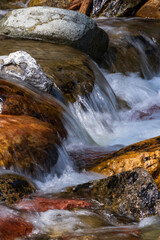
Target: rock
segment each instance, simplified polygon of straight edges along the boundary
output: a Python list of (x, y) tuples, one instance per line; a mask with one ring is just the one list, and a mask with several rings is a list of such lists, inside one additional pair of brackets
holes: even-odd
[(157, 137), (139, 142), (128, 146), (118, 151), (108, 155), (107, 156), (100, 159), (98, 160), (102, 162), (97, 166), (91, 169), (93, 171), (110, 176), (111, 176), (124, 171), (133, 170), (137, 168), (141, 167), (147, 170), (153, 177), (159, 189), (160, 187), (160, 165), (159, 161), (160, 153), (160, 137)]
[[(48, 41), (59, 44), (69, 45), (77, 48), (91, 56), (95, 60), (99, 60), (107, 49), (108, 45), (108, 36), (102, 29), (98, 28), (96, 24), (93, 20), (86, 16), (77, 12), (73, 11), (55, 8), (45, 7), (31, 7), (33, 8), (18, 9), (11, 12), (3, 18), (0, 22), (0, 34), (5, 35), (11, 37), (19, 38), (36, 39)], [(41, 16), (41, 18), (38, 17)]]
[(11, 52), (14, 52), (20, 49), (28, 53), (33, 56), (42, 67), (43, 70), (49, 78), (53, 80), (54, 86), (56, 88), (62, 93), (66, 103), (69, 101), (73, 102), (78, 99), (78, 95), (84, 96), (92, 92), (94, 85), (95, 80), (94, 69), (90, 58), (80, 51), (68, 46), (58, 45), (43, 42), (28, 40), (20, 40), (8, 39), (0, 39), (0, 55), (7, 55)]
[(7, 56), (0, 56), (0, 77), (16, 78), (20, 81), (24, 81), (37, 88), (40, 90), (47, 92), (51, 92), (52, 87), (53, 83), (51, 79), (49, 79), (43, 71), (40, 65), (37, 63), (35, 59), (30, 56), (27, 52), (23, 51), (18, 51), (13, 53), (12, 53)]
[(58, 156), (57, 149), (57, 145), (60, 145), (60, 141), (57, 135), (55, 130), (50, 123), (43, 122), (33, 117), (25, 116), (0, 115), (0, 167), (5, 167), (6, 169), (13, 168), (21, 172), (26, 173), (34, 177), (38, 178), (42, 178), (46, 174), (51, 171), (51, 169), (57, 161)]
[(69, 210), (75, 208), (88, 208), (92, 205), (86, 201), (84, 201), (76, 199), (72, 200), (73, 199), (50, 199), (41, 197), (37, 197), (33, 199), (25, 199), (15, 205), (16, 209), (20, 209), (33, 212), (44, 212), (52, 209)]
[(56, 134), (62, 138), (66, 138), (66, 131), (62, 123), (63, 117), (62, 115), (64, 110), (62, 106), (58, 104), (54, 98), (49, 98), (48, 99), (47, 94), (42, 96), (42, 93), (41, 95), (33, 91), (27, 87), (21, 86), (2, 79), (0, 79), (0, 110), (1, 114), (8, 115), (26, 115), (34, 117), (42, 121), (47, 122), (52, 124), (52, 128), (54, 128)]
[(4, 9), (2, 10), (7, 9), (14, 9), (24, 7), (25, 5), (28, 1), (26, 0), (1, 0), (0, 3), (0, 9)]
[(87, 200), (94, 201), (98, 201), (101, 205), (101, 209), (105, 209), (105, 211), (112, 211), (117, 214), (122, 216), (131, 217), (138, 221), (147, 216), (154, 215), (159, 213), (160, 201), (160, 194), (156, 185), (156, 184), (151, 176), (148, 172), (141, 168), (135, 170), (123, 172), (113, 176), (104, 179), (98, 180), (72, 187), (73, 188), (68, 188), (68, 192), (76, 197), (80, 197)]
[(150, 0), (148, 1), (140, 8), (136, 14), (136, 17), (151, 18), (155, 18), (160, 19), (160, 1), (158, 0)]
[(36, 191), (36, 189), (35, 187), (29, 180), (22, 176), (15, 174), (4, 174), (0, 175), (0, 202), (5, 204), (8, 205), (14, 204), (19, 201), (26, 196)]
[(146, 0), (115, 0), (103, 0), (105, 1), (99, 0), (93, 0), (93, 17), (97, 17), (102, 15), (108, 17), (117, 17), (132, 16), (134, 15), (136, 10), (146, 2)]
[(28, 4), (28, 7), (39, 6), (46, 6), (53, 7), (62, 8), (66, 8), (68, 4), (69, 4), (74, 0), (53, 0), (55, 1), (47, 0), (30, 0)]
[(25, 221), (22, 217), (18, 216), (18, 213), (6, 207), (2, 206), (0, 206), (0, 239), (3, 240), (13, 240), (24, 237), (32, 232), (33, 228), (32, 224), (28, 222)]

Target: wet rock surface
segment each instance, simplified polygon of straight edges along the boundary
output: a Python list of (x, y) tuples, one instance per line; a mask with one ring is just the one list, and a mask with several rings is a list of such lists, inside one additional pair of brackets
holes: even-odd
[(20, 49), (27, 52), (35, 58), (42, 68), (45, 73), (49, 78), (53, 80), (53, 84), (56, 89), (61, 92), (66, 102), (70, 101), (73, 102), (78, 99), (78, 95), (84, 96), (92, 92), (94, 85), (95, 80), (94, 71), (91, 60), (87, 56), (81, 52), (71, 47), (36, 41), (23, 40), (19, 40), (17, 45), (17, 40), (9, 39), (0, 40), (0, 55), (7, 55), (11, 52), (18, 51)]
[(157, 186), (149, 173), (143, 169), (140, 168), (133, 171), (128, 171), (103, 179), (76, 186), (72, 188), (68, 188), (69, 193), (87, 200), (90, 199), (90, 201), (97, 201), (101, 204), (101, 208), (107, 210), (111, 211), (122, 216), (127, 216), (133, 217), (133, 219), (139, 220), (147, 216), (158, 214), (160, 205), (159, 201), (160, 195)]
[(0, 3), (0, 9), (14, 9), (24, 7), (27, 2), (27, 0), (1, 0)]
[[(98, 28), (94, 21), (88, 17), (82, 14), (73, 11), (55, 8), (43, 7), (31, 7), (33, 8), (18, 9), (11, 12), (0, 21), (0, 27), (1, 29), (0, 34), (16, 38), (21, 38), (34, 39), (45, 40), (49, 42), (60, 44), (69, 45), (79, 49), (90, 55), (95, 61), (101, 58), (108, 46), (108, 36), (102, 29)], [(41, 18), (38, 16), (41, 15)]]
[(14, 204), (19, 201), (23, 198), (30, 194), (35, 192), (36, 190), (35, 186), (26, 178), (22, 176), (14, 174), (8, 173), (9, 174), (4, 174), (0, 175), (0, 202), (5, 204), (8, 205)]
[(159, 156), (160, 152), (159, 148), (160, 144), (160, 137), (155, 137), (157, 138), (153, 138), (136, 143), (128, 146), (103, 158), (99, 159), (102, 162), (91, 170), (100, 173), (110, 176), (124, 171), (133, 170), (139, 167), (142, 167), (148, 171), (153, 177), (159, 189), (160, 185), (160, 167)]
[(35, 118), (26, 116), (0, 115), (0, 166), (7, 168), (5, 169), (13, 168), (24, 173), (27, 173), (37, 178), (42, 178), (46, 173), (51, 171), (51, 169), (57, 161), (58, 156), (57, 147), (60, 143), (60, 141), (51, 124), (43, 122)]
[(46, 6), (53, 7), (62, 8), (66, 8), (68, 5), (69, 4), (73, 2), (73, 0), (56, 0), (52, 1), (48, 0), (30, 0), (29, 4), (28, 2), (28, 7), (39, 6)]
[(148, 1), (140, 8), (136, 14), (137, 17), (149, 18), (153, 18), (160, 19), (160, 4), (159, 0), (150, 0)]

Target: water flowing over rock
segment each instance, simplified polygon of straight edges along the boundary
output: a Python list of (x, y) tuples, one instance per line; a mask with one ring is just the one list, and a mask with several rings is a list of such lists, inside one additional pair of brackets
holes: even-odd
[(43, 122), (35, 118), (26, 116), (0, 115), (0, 162), (0, 167), (5, 167), (6, 169), (13, 168), (24, 173), (27, 173), (37, 178), (41, 178), (49, 172), (51, 171), (51, 169), (57, 161), (58, 156), (57, 149), (57, 145), (60, 145), (60, 141), (57, 136), (56, 131), (51, 124)]
[[(77, 12), (62, 9), (45, 7), (33, 7), (29, 8), (14, 10), (5, 17), (0, 21), (0, 34), (12, 37), (18, 38), (23, 38), (44, 40), (59, 44), (63, 44), (72, 46), (77, 48), (83, 51), (92, 57), (92, 58), (97, 60), (101, 58), (104, 53), (107, 49), (108, 45), (108, 36), (102, 29), (98, 28), (96, 24), (93, 20), (86, 16)], [(41, 18), (38, 17), (41, 16)]]
[(9, 56), (1, 56), (0, 59), (0, 77), (16, 78), (18, 80), (26, 82), (42, 91), (49, 92), (51, 91), (53, 83), (50, 79), (46, 76), (41, 67), (36, 61), (35, 59), (30, 56), (27, 52), (22, 51), (18, 51), (13, 53), (9, 54)]
[(2, 40), (1, 38), (0, 43), (0, 55), (8, 55), (10, 52), (14, 52), (20, 49), (32, 55), (40, 65), (45, 73), (52, 81), (54, 88), (55, 89), (62, 94), (66, 104), (68, 101), (72, 102), (77, 101), (78, 95), (85, 96), (92, 92), (94, 85), (95, 81), (95, 77), (94, 72), (95, 68), (92, 63), (91, 59), (83, 53), (78, 50), (68, 46), (59, 45), (43, 42), (28, 40), (19, 40), (19, 41), (12, 39), (8, 39)]
[(142, 6), (136, 14), (137, 17), (150, 18), (155, 18), (160, 19), (160, 10), (159, 12), (160, 6), (160, 1), (158, 0), (150, 0)]
[(113, 211), (113, 212), (122, 216), (130, 216), (139, 221), (141, 219), (147, 216), (158, 214), (160, 209), (160, 195), (156, 184), (151, 176), (148, 172), (140, 168), (133, 171), (128, 171), (103, 179), (99, 180), (72, 187), (74, 188), (68, 188), (68, 192), (73, 193), (74, 196), (77, 196), (88, 200), (89, 198), (91, 202), (95, 200), (101, 204), (101, 208), (109, 211)]
[(66, 138), (66, 131), (64, 127), (62, 122), (63, 120), (63, 112), (64, 110), (62, 106), (58, 104), (54, 98), (52, 96), (52, 98), (46, 94), (42, 96), (37, 92), (34, 91), (28, 87), (18, 85), (14, 82), (10, 82), (6, 80), (0, 79), (0, 113), (6, 115), (26, 115), (34, 117), (42, 121), (52, 124), (52, 128), (54, 128), (56, 134), (62, 138)]
[(14, 204), (19, 201), (23, 198), (30, 194), (35, 192), (36, 190), (35, 186), (26, 178), (22, 176), (9, 173), (11, 174), (4, 174), (0, 175), (0, 202), (5, 204), (8, 205)]
[(137, 8), (138, 6), (138, 8), (146, 2), (146, 0), (121, 0), (123, 1), (117, 0), (103, 0), (105, 1), (99, 0), (93, 0), (93, 16), (96, 17), (100, 16), (101, 15), (108, 17), (117, 17), (128, 16), (132, 16), (134, 15)]
[(139, 142), (128, 146), (112, 154), (107, 155), (107, 156), (100, 159), (98, 160), (102, 162), (91, 170), (96, 172), (110, 176), (124, 171), (133, 170), (139, 167), (142, 167), (152, 175), (155, 181), (159, 188), (160, 188), (160, 160), (159, 162), (160, 154), (160, 137), (157, 137), (150, 139)]

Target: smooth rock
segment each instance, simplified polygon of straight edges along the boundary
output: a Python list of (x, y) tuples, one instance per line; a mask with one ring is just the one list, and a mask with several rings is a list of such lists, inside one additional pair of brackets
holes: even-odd
[(49, 78), (53, 80), (54, 86), (58, 91), (61, 91), (66, 103), (69, 101), (73, 102), (78, 99), (78, 95), (85, 96), (92, 92), (94, 85), (95, 80), (95, 76), (94, 71), (96, 71), (95, 66), (93, 69), (93, 64), (89, 57), (88, 57), (83, 53), (78, 50), (68, 46), (58, 45), (53, 44), (44, 42), (28, 40), (24, 40), (4, 39), (0, 39), (0, 55), (7, 55), (11, 52), (18, 51), (20, 49), (28, 53), (34, 57), (43, 70)]
[(148, 216), (159, 214), (160, 206), (160, 194), (158, 190), (157, 186), (152, 177), (146, 170), (140, 168), (135, 170), (123, 172), (113, 176), (103, 179), (90, 182), (76, 186), (67, 189), (67, 191), (75, 197), (80, 197), (85, 200), (89, 200), (94, 202), (95, 200), (99, 202), (101, 207), (100, 208), (105, 210), (112, 211), (117, 214), (123, 216), (129, 217), (129, 216), (138, 221)]
[(17, 239), (22, 238), (28, 235), (32, 232), (33, 228), (32, 224), (26, 221), (21, 217), (18, 214), (18, 212), (12, 210), (4, 206), (0, 206), (0, 239), (3, 240), (13, 240)]
[(84, 201), (76, 199), (52, 199), (40, 197), (37, 197), (33, 199), (25, 199), (15, 205), (16, 209), (20, 209), (33, 212), (44, 212), (52, 209), (69, 210), (75, 208), (88, 208), (92, 205), (86, 201)]
[(10, 37), (19, 38), (36, 39), (48, 41), (59, 44), (69, 45), (77, 48), (83, 51), (89, 55), (96, 60), (100, 59), (107, 49), (108, 45), (108, 36), (102, 29), (98, 28), (96, 24), (93, 20), (86, 16), (77, 12), (69, 10), (55, 8), (45, 7), (33, 7), (29, 8), (13, 10), (0, 21), (0, 34), (5, 35)]
[(74, 1), (72, 0), (53, 0), (55, 1), (47, 0), (30, 0), (28, 4), (28, 7), (39, 6), (46, 6), (53, 7), (62, 8), (66, 8), (68, 5), (69, 4)]
[(94, 17), (97, 17), (102, 15), (108, 17), (117, 17), (132, 16), (135, 14), (136, 10), (146, 2), (146, 0), (108, 0), (93, 0), (93, 13), (92, 13)]
[(56, 134), (62, 138), (66, 138), (66, 131), (63, 125), (63, 112), (64, 110), (62, 106), (55, 101), (57, 100), (53, 98), (49, 98), (47, 94), (43, 95), (40, 93), (33, 91), (27, 87), (15, 84), (14, 82), (10, 82), (2, 79), (0, 79), (0, 113), (6, 115), (26, 115), (34, 117), (42, 121), (46, 122), (51, 123), (53, 128), (54, 128)]
[(111, 176), (124, 171), (133, 170), (137, 168), (141, 167), (148, 171), (153, 177), (159, 189), (160, 187), (160, 165), (159, 161), (160, 155), (160, 137), (157, 137), (139, 142), (128, 146), (118, 151), (108, 155), (107, 156), (100, 159), (98, 160), (102, 162), (91, 170), (102, 174), (106, 174), (107, 176)]
[(51, 92), (52, 87), (53, 83), (51, 79), (49, 79), (43, 71), (41, 67), (31, 55), (24, 51), (19, 51), (11, 53), (7, 56), (0, 56), (0, 77), (16, 78), (20, 81), (24, 81), (37, 88), (40, 90), (47, 92)]
[(57, 161), (58, 156), (57, 149), (57, 145), (60, 145), (60, 141), (57, 135), (55, 130), (51, 124), (44, 122), (32, 117), (26, 116), (0, 115), (0, 116), (0, 167), (4, 167), (7, 169), (13, 168), (23, 173), (25, 173), (37, 178), (41, 178), (49, 172), (51, 171), (51, 167), (53, 167)]
[(23, 198), (32, 193), (36, 191), (36, 189), (34, 185), (26, 178), (22, 176), (15, 174), (3, 174), (1, 175), (0, 176), (0, 202), (5, 204), (8, 205), (14, 204), (19, 201)]
[(153, 18), (160, 19), (160, 1), (158, 0), (150, 0), (148, 1), (140, 8), (136, 14), (136, 17), (151, 18)]

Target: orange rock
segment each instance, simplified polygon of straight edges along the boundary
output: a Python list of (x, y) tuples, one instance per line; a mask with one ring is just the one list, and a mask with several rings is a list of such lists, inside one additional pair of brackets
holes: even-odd
[(29, 5), (28, 3), (28, 7), (37, 6), (43, 6), (45, 5), (51, 7), (64, 8), (74, 0), (53, 0), (55, 1), (49, 0), (30, 0)]
[(54, 129), (51, 124), (43, 122), (35, 118), (27, 116), (20, 116), (0, 115), (0, 167), (4, 167), (8, 169), (11, 167), (13, 167), (29, 174), (35, 177), (40, 176), (50, 171), (51, 167), (57, 162), (58, 153), (55, 145), (59, 145), (60, 141)]
[(23, 200), (14, 206), (18, 209), (22, 209), (28, 211), (33, 211), (42, 212), (46, 211), (50, 209), (54, 209), (67, 210), (74, 208), (88, 208), (92, 205), (86, 201), (75, 199), (74, 200), (70, 199), (50, 199), (39, 197), (37, 197), (32, 200), (28, 199), (25, 199)]
[(93, 171), (110, 176), (114, 175), (118, 173), (126, 171), (135, 169), (141, 167), (148, 171), (151, 174), (158, 186), (159, 189), (160, 187), (160, 161), (159, 163), (160, 157), (160, 137), (157, 137), (150, 139), (133, 144), (126, 147), (118, 151), (108, 155), (105, 157), (98, 159), (102, 162), (97, 166), (91, 169)]
[(56, 133), (62, 137), (66, 137), (66, 132), (63, 125), (62, 121), (62, 117), (63, 107), (57, 103), (55, 99), (53, 98), (47, 98), (48, 94), (43, 94), (43, 96), (42, 96), (23, 86), (19, 86), (7, 81), (0, 78), (0, 97), (2, 100), (3, 104), (1, 109), (1, 113), (7, 115), (26, 115), (33, 116), (43, 121), (51, 123), (54, 128)]
[(160, 19), (160, 1), (158, 0), (150, 0), (148, 1), (140, 8), (136, 14), (137, 17), (150, 18), (155, 18)]

